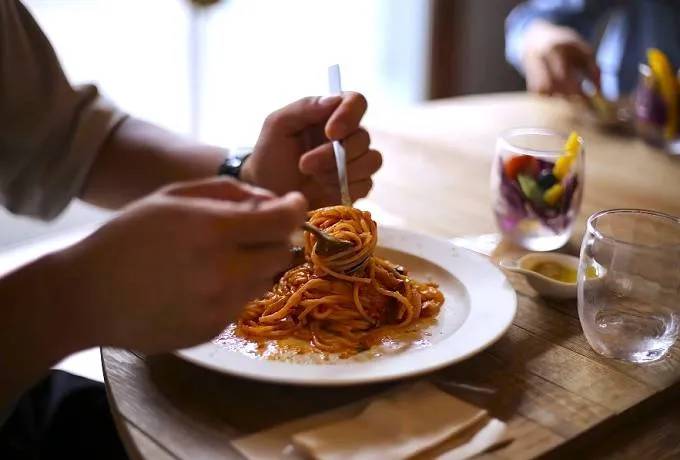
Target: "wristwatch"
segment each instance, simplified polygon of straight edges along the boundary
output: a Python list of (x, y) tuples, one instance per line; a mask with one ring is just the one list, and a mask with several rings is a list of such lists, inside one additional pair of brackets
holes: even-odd
[(237, 179), (241, 179), (241, 171), (245, 163), (252, 153), (252, 148), (241, 147), (234, 149), (229, 149), (225, 159), (218, 169), (218, 175), (231, 177)]

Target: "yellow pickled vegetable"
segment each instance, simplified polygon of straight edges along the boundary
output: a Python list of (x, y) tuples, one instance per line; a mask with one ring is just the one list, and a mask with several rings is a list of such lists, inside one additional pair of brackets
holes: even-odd
[(578, 133), (573, 130), (570, 135), (566, 143), (565, 142), (564, 150), (567, 155), (577, 155), (580, 149), (581, 145)]
[(678, 88), (674, 72), (671, 63), (665, 54), (661, 51), (655, 48), (650, 48), (647, 53), (649, 66), (653, 73), (659, 84), (661, 95), (667, 107), (667, 120), (664, 129), (664, 134), (667, 139), (672, 139), (676, 136), (678, 124)]
[(562, 180), (569, 172), (581, 149), (581, 140), (577, 132), (573, 131), (570, 135), (564, 146), (564, 153), (557, 160), (553, 169), (553, 174), (558, 180)]
[(564, 192), (564, 188), (561, 183), (557, 183), (545, 191), (543, 198), (545, 203), (551, 206), (555, 206), (562, 197)]
[(561, 155), (557, 160), (553, 168), (553, 174), (558, 180), (562, 180), (569, 172), (573, 163), (575, 160), (575, 156), (571, 155)]

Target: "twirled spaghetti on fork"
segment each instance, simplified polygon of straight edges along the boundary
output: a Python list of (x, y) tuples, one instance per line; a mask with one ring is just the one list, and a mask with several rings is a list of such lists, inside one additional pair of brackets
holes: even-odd
[(316, 252), (316, 236), (305, 233), (305, 263), (288, 270), (266, 295), (247, 304), (237, 324), (237, 333), (252, 339), (268, 339), (293, 338), (308, 342), (316, 349), (346, 357), (373, 346), (392, 331), (412, 325), (420, 319), (436, 316), (445, 298), (435, 283), (423, 283), (412, 280), (403, 268), (373, 255), (378, 239), (377, 226), (368, 212), (349, 207), (335, 206), (310, 212), (309, 222), (337, 238), (353, 242), (353, 247), (332, 256), (322, 256)]

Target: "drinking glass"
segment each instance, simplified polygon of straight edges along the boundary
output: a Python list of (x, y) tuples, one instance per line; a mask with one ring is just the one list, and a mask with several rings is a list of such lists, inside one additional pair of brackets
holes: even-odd
[(578, 276), (578, 311), (584, 334), (593, 349), (604, 356), (636, 363), (651, 362), (662, 358), (677, 339), (680, 315), (680, 218), (652, 211), (629, 209), (600, 211), (589, 218), (581, 249)]
[(501, 233), (516, 244), (532, 251), (550, 251), (562, 247), (571, 237), (575, 218), (580, 209), (583, 186), (584, 154), (583, 140), (579, 137), (574, 151), (564, 151), (568, 135), (551, 130), (535, 128), (518, 128), (506, 132), (499, 137), (496, 144), (496, 152), (491, 173), (491, 188), (495, 218)]

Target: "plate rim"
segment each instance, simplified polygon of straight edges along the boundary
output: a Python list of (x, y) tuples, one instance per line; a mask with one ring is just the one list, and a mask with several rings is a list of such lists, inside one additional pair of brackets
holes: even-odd
[[(505, 303), (503, 310), (507, 317), (504, 325), (488, 336), (485, 343), (458, 354), (451, 358), (440, 359), (437, 363), (424, 366), (405, 367), (402, 371), (383, 374), (361, 376), (337, 377), (343, 371), (339, 368), (334, 378), (310, 378), (307, 374), (299, 375), (292, 370), (284, 377), (275, 373), (257, 372), (219, 365), (195, 354), (205, 355), (208, 349), (220, 351), (219, 345), (209, 342), (192, 347), (174, 351), (175, 356), (194, 365), (216, 372), (234, 377), (275, 384), (299, 386), (331, 387), (364, 385), (388, 382), (428, 374), (468, 359), (482, 352), (494, 344), (504, 336), (512, 325), (517, 313), (518, 305), (517, 294), (504, 273), (488, 257), (456, 244), (452, 240), (411, 229), (379, 224), (379, 233), (393, 234), (393, 232), (405, 234), (419, 239), (446, 245), (455, 250), (457, 257), (461, 256), (482, 265), (486, 265), (486, 269), (495, 274), (503, 283), (503, 288), (498, 290), (509, 297), (498, 303)], [(275, 361), (264, 361), (274, 366), (338, 366), (338, 364), (297, 364)], [(410, 255), (424, 258), (407, 247), (396, 248), (387, 244), (384, 248), (405, 252)], [(442, 268), (451, 274), (468, 290), (467, 286), (450, 269), (443, 267), (431, 260), (425, 259), (429, 262)], [(425, 353), (438, 347), (433, 347), (416, 351), (420, 353)], [(467, 322), (473, 307), (471, 301), (470, 311), (460, 327)], [(364, 362), (370, 364), (371, 360)], [(459, 331), (454, 331), (453, 336)]]

